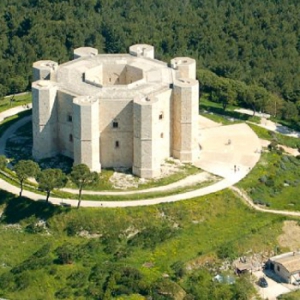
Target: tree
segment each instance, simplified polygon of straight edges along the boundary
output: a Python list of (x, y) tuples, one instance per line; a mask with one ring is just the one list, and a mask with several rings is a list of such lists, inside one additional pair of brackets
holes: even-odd
[(0, 170), (2, 170), (6, 167), (7, 163), (7, 159), (4, 155), (0, 155)]
[(60, 189), (58, 188), (62, 188), (66, 185), (67, 181), (67, 176), (59, 169), (45, 169), (39, 173), (37, 177), (37, 181), (39, 185), (39, 189), (46, 192), (47, 196), (46, 197), (46, 203), (48, 203), (51, 191), (55, 188)]
[(70, 174), (71, 181), (78, 187), (79, 191), (79, 199), (77, 207), (78, 208), (80, 207), (81, 201), (82, 191), (84, 187), (95, 184), (98, 182), (99, 177), (97, 173), (98, 172), (91, 172), (86, 164), (78, 164), (72, 168), (72, 172)]
[(30, 177), (36, 177), (40, 169), (39, 168), (38, 164), (31, 160), (20, 160), (13, 168), (17, 176), (20, 183), (20, 192), (19, 196), (21, 197), (22, 196), (23, 188), (23, 184), (26, 179)]

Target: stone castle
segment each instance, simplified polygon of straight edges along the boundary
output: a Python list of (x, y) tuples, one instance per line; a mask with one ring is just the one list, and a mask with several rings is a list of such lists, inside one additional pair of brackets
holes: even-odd
[(199, 156), (198, 133), (199, 84), (196, 78), (196, 60), (186, 57), (179, 57), (172, 59), (169, 65), (154, 58), (154, 47), (144, 44), (139, 44), (129, 47), (129, 54), (98, 54), (97, 49), (86, 47), (74, 49), (74, 60), (58, 65), (55, 61), (44, 60), (33, 63), (33, 80), (32, 86), (33, 108), (33, 156), (36, 160), (61, 154), (74, 159), (74, 164), (85, 163), (91, 170), (100, 172), (101, 168), (122, 167), (132, 168), (134, 174), (146, 178), (152, 178), (160, 175), (160, 164), (169, 157), (174, 157), (183, 162), (194, 162)]

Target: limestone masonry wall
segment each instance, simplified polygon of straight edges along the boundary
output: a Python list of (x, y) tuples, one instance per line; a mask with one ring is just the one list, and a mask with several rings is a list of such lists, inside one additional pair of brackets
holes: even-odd
[(198, 158), (199, 150), (197, 141), (198, 129), (199, 84), (196, 78), (196, 61), (187, 57), (178, 57), (171, 60), (170, 66), (155, 59), (153, 46), (144, 44), (130, 46), (128, 54), (98, 54), (98, 50), (90, 47), (82, 47), (74, 50), (74, 60), (60, 65), (52, 61), (43, 60), (33, 63), (33, 76), (34, 80), (32, 84), (33, 106), (33, 157), (38, 160), (60, 153), (74, 159), (74, 164), (86, 163), (91, 170), (100, 172), (101, 168), (116, 167), (132, 168), (134, 174), (147, 178), (159, 176), (161, 163), (170, 156), (177, 158), (184, 162), (193, 162)]

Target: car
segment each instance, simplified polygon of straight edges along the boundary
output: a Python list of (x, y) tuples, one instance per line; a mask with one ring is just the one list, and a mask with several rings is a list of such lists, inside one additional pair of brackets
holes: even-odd
[(264, 277), (260, 277), (258, 281), (258, 285), (261, 287), (265, 288), (269, 286), (268, 285), (267, 281)]
[(295, 280), (292, 284), (296, 286), (300, 286), (300, 279), (296, 279), (298, 280)]

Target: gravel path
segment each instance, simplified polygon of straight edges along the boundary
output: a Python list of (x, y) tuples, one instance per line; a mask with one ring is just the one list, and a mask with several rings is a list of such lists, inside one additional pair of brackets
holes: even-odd
[[(230, 187), (234, 191), (249, 205), (255, 209), (260, 211), (291, 216), (300, 216), (300, 212), (294, 212), (280, 211), (265, 209), (253, 204), (252, 200), (246, 195), (246, 193), (233, 186), (235, 184), (248, 174), (249, 169), (242, 169), (238, 172), (232, 170), (226, 169), (226, 175), (224, 179), (212, 185), (192, 191), (186, 193), (151, 199), (132, 200), (122, 201), (94, 201), (86, 200), (82, 201), (81, 206), (86, 207), (119, 207), (142, 206), (153, 205), (161, 203), (167, 203), (190, 199), (210, 194)], [(184, 186), (199, 182), (203, 176), (208, 174), (204, 172), (199, 174), (188, 177), (179, 182), (171, 184), (168, 186), (161, 187), (140, 191), (137, 193), (143, 193), (151, 191), (160, 191), (169, 190), (180, 186)], [(30, 120), (31, 116), (28, 116), (18, 121), (6, 131), (0, 140), (0, 154), (4, 154), (5, 147), (7, 139), (21, 126)], [(10, 184), (0, 178), (0, 188), (17, 195), (19, 194), (19, 188)], [(48, 200), (54, 204), (60, 204), (64, 203), (73, 206), (77, 206), (77, 199), (63, 199), (52, 197)], [(0, 122), (4, 119), (26, 109), (22, 107), (17, 107), (0, 113)], [(26, 190), (24, 190), (23, 195), (36, 201), (45, 199), (45, 196), (40, 195)], [(135, 191), (131, 191), (127, 192), (117, 192), (119, 195), (124, 194), (135, 194)], [(106, 195), (113, 194), (115, 192), (106, 192)], [(85, 191), (86, 194), (91, 193), (95, 194), (95, 192), (91, 192)], [(226, 147), (226, 151), (230, 148)]]

